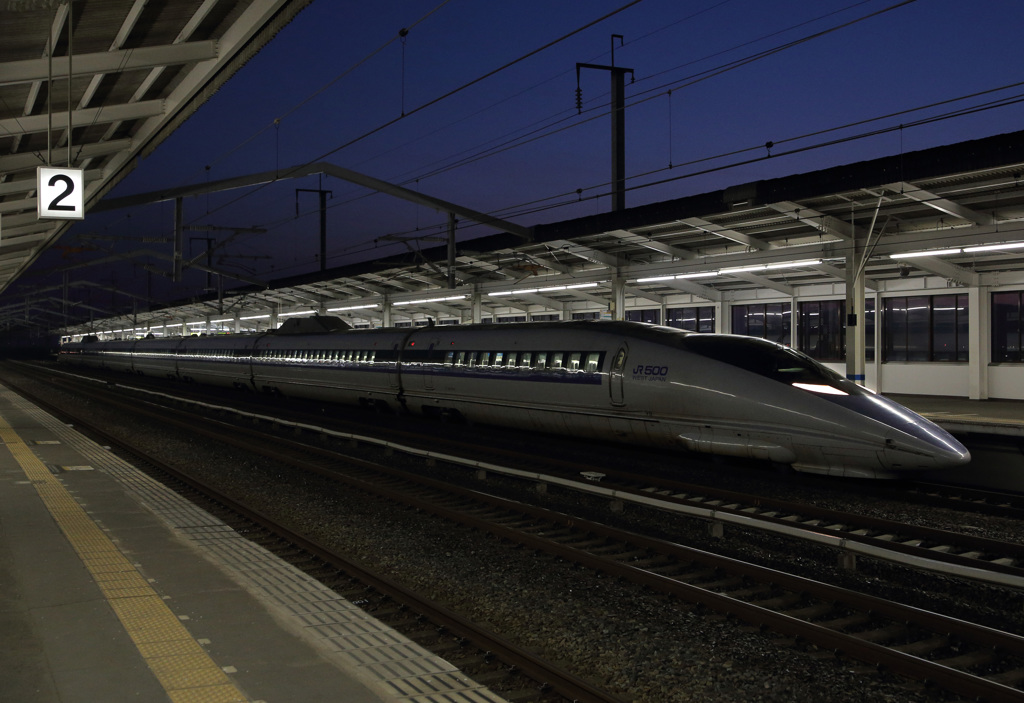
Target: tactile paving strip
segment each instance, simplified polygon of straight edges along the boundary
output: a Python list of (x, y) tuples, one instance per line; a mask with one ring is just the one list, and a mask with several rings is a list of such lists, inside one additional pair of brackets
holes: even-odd
[(173, 703), (240, 703), (248, 700), (195, 641), (163, 600), (50, 471), (21, 439), (4, 418), (0, 415), (0, 438), (35, 487), (40, 497), (91, 575), (155, 676)]
[(259, 546), (247, 541), (218, 519), (193, 505), (106, 450), (26, 401), (4, 389), (9, 401), (55, 434), (66, 444), (76, 449), (96, 468), (114, 477), (173, 529), (187, 537), (237, 582), (270, 607), (285, 613), (303, 626), (307, 635), (320, 641), (346, 669), (388, 691), (395, 700), (405, 703), (505, 703), (502, 698), (471, 680), (453, 666), (376, 620), (336, 593)]

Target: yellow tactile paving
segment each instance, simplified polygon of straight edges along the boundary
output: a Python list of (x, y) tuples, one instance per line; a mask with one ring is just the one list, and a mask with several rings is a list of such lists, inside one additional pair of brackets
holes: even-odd
[(82, 560), (153, 673), (174, 703), (240, 703), (248, 701), (191, 636), (167, 605), (98, 525), (93, 520), (0, 415), (0, 438), (35, 487), (40, 497)]

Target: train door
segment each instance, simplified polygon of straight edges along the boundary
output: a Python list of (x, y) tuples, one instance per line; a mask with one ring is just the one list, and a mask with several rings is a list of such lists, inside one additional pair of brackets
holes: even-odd
[(616, 353), (612, 361), (610, 370), (609, 383), (610, 398), (612, 405), (621, 406), (625, 404), (624, 395), (624, 373), (626, 362), (628, 355), (628, 346), (625, 343)]
[(427, 358), (425, 358), (422, 366), (423, 372), (424, 386), (425, 390), (434, 390), (435, 386), (435, 374), (437, 370), (437, 365), (432, 359), (434, 349), (439, 346), (440, 339), (432, 339), (429, 344)]
[(400, 376), (401, 372), (400, 365), (400, 361), (401, 351), (398, 343), (393, 344), (394, 361), (390, 362), (387, 367), (387, 373), (389, 384), (391, 390), (401, 392), (401, 380)]

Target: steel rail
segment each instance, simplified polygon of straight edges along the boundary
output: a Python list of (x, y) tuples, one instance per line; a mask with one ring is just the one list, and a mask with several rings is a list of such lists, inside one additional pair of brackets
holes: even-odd
[[(260, 451), (263, 455), (328, 476), (373, 493), (501, 537), (672, 596), (678, 597), (838, 652), (909, 677), (932, 682), (956, 693), (997, 702), (1023, 700), (1024, 693), (1019, 689), (842, 632), (774, 610), (599, 555), (467, 513), (465, 508), (439, 505), (436, 498), (425, 498), (370, 480), (341, 475), (323, 465), (323, 457), (331, 456), (351, 467), (402, 478), (423, 487), (509, 510), (513, 508), (533, 519), (546, 519), (558, 526), (605, 537), (688, 561), (694, 561), (735, 575), (775, 585), (831, 603), (837, 603), (946, 636), (957, 637), (982, 649), (995, 649), (1002, 656), (1024, 661), (1024, 638), (1004, 632), (782, 572), (623, 531), (570, 516), (463, 489), (365, 461), (339, 455), (275, 436), (265, 440), (274, 446)], [(181, 418), (167, 421), (250, 451), (257, 451), (253, 439), (261, 433), (244, 432), (237, 426), (197, 419), (179, 411)], [(317, 461), (294, 456), (294, 450), (318, 455)]]
[[(905, 566), (1013, 588), (1024, 588), (1024, 545), (1017, 544), (821, 508), (807, 504), (713, 488), (662, 478), (656, 485), (639, 483), (633, 474), (612, 470), (603, 470), (601, 485), (578, 480), (580, 466), (572, 467), (576, 474), (571, 478), (529, 470), (525, 471), (474, 458), (469, 459), (444, 452), (422, 449), (394, 442), (332, 430), (325, 427), (198, 401), (187, 401), (213, 410), (227, 411), (276, 424), (352, 439), (407, 453), (545, 484), (559, 485), (573, 490), (604, 496), (611, 500), (629, 501), (717, 523), (770, 531), (790, 537), (819, 543), (846, 553), (898, 563)], [(181, 400), (168, 394), (116, 382), (115, 386), (157, 397)], [(925, 545), (952, 548), (935, 549)]]
[[(102, 438), (106, 442), (142, 459), (148, 464), (230, 511), (276, 535), (316, 557), (321, 561), (399, 602), (405, 603), (451, 633), (463, 638), (547, 688), (575, 703), (625, 703), (623, 698), (602, 690), (579, 677), (549, 664), (539, 657), (495, 633), (479, 627), (472, 621), (391, 579), (378, 575), (359, 564), (298, 533), (267, 516), (240, 503), (196, 478), (149, 455), (113, 436), (76, 415), (74, 420), (79, 429)], [(5, 381), (16, 392), (53, 414), (66, 417), (73, 416), (67, 410), (56, 406), (12, 383)], [(221, 442), (229, 438), (178, 420), (171, 420), (176, 424)], [(241, 443), (236, 446), (253, 451), (252, 444)]]

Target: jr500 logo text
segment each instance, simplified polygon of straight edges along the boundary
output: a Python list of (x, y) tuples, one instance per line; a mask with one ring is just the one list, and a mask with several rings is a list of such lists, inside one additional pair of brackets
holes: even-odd
[(639, 364), (632, 370), (633, 380), (639, 380), (660, 381), (664, 382), (668, 373), (668, 366), (662, 366)]

